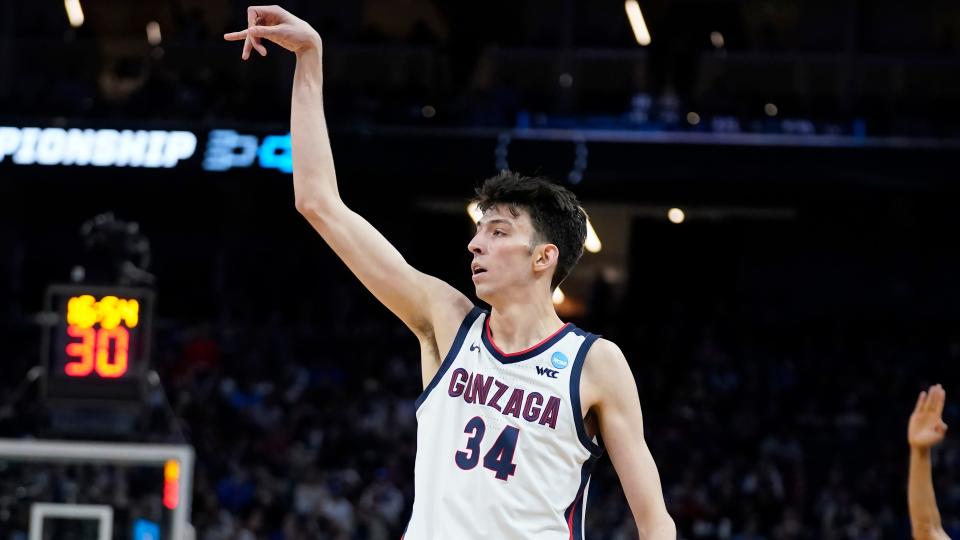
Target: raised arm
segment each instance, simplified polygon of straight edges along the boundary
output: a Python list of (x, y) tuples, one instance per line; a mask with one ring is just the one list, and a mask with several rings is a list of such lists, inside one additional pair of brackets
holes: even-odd
[(363, 218), (348, 208), (340, 198), (323, 105), (322, 44), (320, 36), (309, 24), (276, 6), (257, 6), (248, 8), (248, 29), (224, 35), (231, 41), (244, 40), (243, 59), (249, 58), (251, 49), (267, 55), (262, 39), (269, 40), (295, 53), (297, 58), (292, 97), (291, 122), (293, 173), (296, 207), (369, 291), (422, 339), (435, 339), (442, 351), (448, 329), (435, 327), (439, 324), (456, 327), (473, 305), (468, 298), (452, 287), (411, 267), (385, 237)]
[(581, 382), (581, 393), (585, 407), (591, 408), (596, 414), (601, 435), (621, 483), (642, 540), (675, 540), (677, 536), (675, 525), (666, 508), (657, 467), (644, 438), (643, 419), (638, 393), (633, 374), (621, 350), (610, 341), (598, 339), (589, 351), (584, 366), (584, 375)]
[(908, 504), (913, 536), (917, 540), (950, 540), (943, 529), (936, 501), (932, 478), (931, 447), (942, 442), (948, 426), (942, 420), (945, 397), (945, 392), (940, 384), (930, 387), (929, 392), (921, 392), (908, 424), (908, 442), (910, 446), (910, 460), (908, 486)]

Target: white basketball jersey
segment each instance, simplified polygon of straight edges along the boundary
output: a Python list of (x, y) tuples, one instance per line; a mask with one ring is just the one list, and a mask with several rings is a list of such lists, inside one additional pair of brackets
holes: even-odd
[(475, 307), (462, 323), (451, 348), (435, 376), (416, 402), (418, 424), (414, 506), (403, 540), (533, 539), (538, 540), (560, 540), (581, 539), (591, 470), (602, 451), (596, 440), (586, 437), (579, 394), (580, 375), (586, 353), (597, 337), (568, 324), (539, 344), (522, 352), (507, 354), (498, 349), (490, 335), (487, 312)]

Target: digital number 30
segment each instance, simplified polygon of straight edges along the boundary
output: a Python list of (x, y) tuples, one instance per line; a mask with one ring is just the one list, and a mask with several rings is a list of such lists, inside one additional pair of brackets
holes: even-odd
[[(70, 337), (82, 339), (66, 345), (66, 355), (79, 359), (65, 365), (65, 373), (72, 377), (86, 377), (94, 371), (103, 378), (118, 378), (125, 374), (128, 368), (129, 334), (126, 328), (119, 326), (109, 329), (80, 328), (79, 326), (72, 325), (67, 328), (67, 332)], [(114, 354), (111, 362), (110, 347), (110, 340), (114, 340)]]

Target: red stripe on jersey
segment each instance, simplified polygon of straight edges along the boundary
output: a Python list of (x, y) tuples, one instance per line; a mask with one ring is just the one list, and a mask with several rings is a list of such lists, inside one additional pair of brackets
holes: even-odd
[(507, 357), (521, 355), (529, 352), (539, 347), (556, 336), (569, 326), (570, 323), (566, 323), (560, 328), (552, 334), (544, 339), (540, 342), (521, 351), (510, 353), (503, 352), (495, 343), (490, 328), (489, 321), (490, 317), (488, 316), (484, 323), (486, 327), (487, 338), (490, 343), (496, 350), (500, 354)]
[(567, 522), (570, 533), (569, 539), (574, 540), (574, 530), (573, 521), (574, 515), (577, 510), (578, 504), (582, 495), (582, 491), (578, 493), (577, 497), (571, 506)]

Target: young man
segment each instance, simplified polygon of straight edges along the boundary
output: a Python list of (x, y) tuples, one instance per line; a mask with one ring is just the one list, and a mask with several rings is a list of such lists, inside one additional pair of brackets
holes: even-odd
[(244, 41), (243, 60), (254, 50), (265, 56), (264, 38), (297, 54), (292, 101), (291, 125), (296, 207), (364, 285), (420, 339), (424, 392), (417, 401), (418, 445), (415, 474), (416, 497), (405, 535), (406, 540), (491, 538), (504, 539), (581, 539), (589, 471), (601, 452), (597, 437), (601, 435), (617, 471), (642, 539), (674, 539), (676, 528), (666, 510), (657, 469), (643, 437), (641, 409), (633, 376), (619, 347), (558, 319), (551, 300), (553, 290), (579, 260), (585, 236), (585, 215), (571, 192), (547, 182), (506, 173), (487, 181), (478, 196), (484, 213), (468, 249), (474, 254), (472, 268), (477, 297), (491, 305), (490, 313), (479, 310), (466, 296), (444, 282), (413, 269), (379, 232), (340, 199), (322, 103), (321, 37), (309, 25), (278, 7), (249, 7), (247, 30), (224, 35), (226, 40)]
[(930, 387), (929, 392), (921, 392), (908, 424), (908, 441), (910, 448), (910, 460), (908, 486), (908, 505), (914, 540), (950, 540), (942, 527), (940, 515), (937, 506), (932, 479), (931, 448), (943, 441), (948, 426), (942, 420), (945, 397), (945, 392), (942, 386), (938, 384)]

